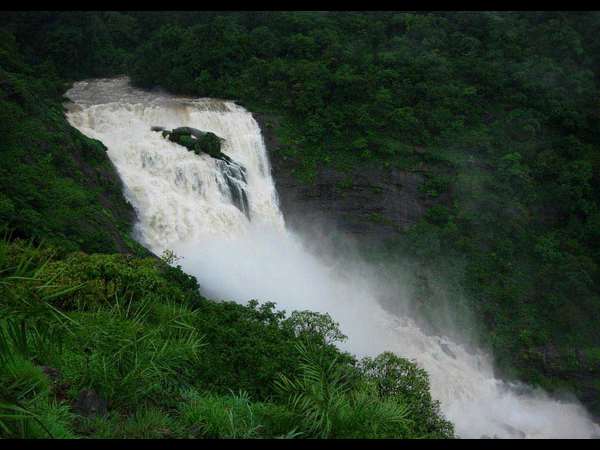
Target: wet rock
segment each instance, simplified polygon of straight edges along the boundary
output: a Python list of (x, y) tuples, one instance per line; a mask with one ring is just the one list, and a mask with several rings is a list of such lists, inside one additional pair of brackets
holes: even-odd
[(227, 191), (232, 202), (238, 209), (244, 213), (248, 220), (250, 220), (250, 212), (249, 203), (246, 191), (247, 186), (246, 173), (246, 169), (242, 166), (230, 160), (228, 161), (219, 161), (217, 165), (222, 174), (227, 186), (222, 188), (223, 192)]
[(193, 136), (197, 139), (199, 139), (203, 137), (208, 134), (211, 134), (215, 136), (214, 133), (208, 132), (204, 132), (200, 130), (190, 127), (180, 127), (173, 129), (170, 133), (175, 136), (180, 136), (189, 135)]
[(104, 416), (107, 412), (107, 402), (98, 395), (94, 390), (88, 389), (84, 389), (79, 394), (73, 406), (74, 411), (83, 416), (87, 417)]
[(230, 162), (232, 161), (228, 156), (221, 152), (221, 146), (224, 139), (211, 132), (206, 132), (190, 127), (179, 127), (170, 131), (164, 129), (155, 131), (162, 131), (162, 136), (173, 142), (183, 146), (197, 154), (207, 154), (214, 158)]
[(236, 179), (228, 175), (225, 175), (226, 180), (228, 185), (232, 201), (236, 206), (239, 209), (245, 214), (248, 219), (250, 219), (249, 213), (249, 207), (247, 195), (245, 189), (241, 187), (239, 183), (236, 183)]
[(190, 127), (179, 127), (170, 131), (164, 129), (155, 131), (162, 131), (162, 135), (169, 140), (185, 147), (197, 154), (207, 154), (216, 159), (220, 160), (217, 165), (223, 176), (227, 186), (221, 188), (223, 192), (227, 192), (233, 204), (244, 213), (250, 221), (250, 212), (248, 198), (246, 190), (246, 169), (221, 152), (221, 146), (223, 139), (211, 132), (206, 132)]
[(152, 126), (151, 129), (151, 131), (157, 132), (161, 132), (165, 130), (165, 128), (161, 126)]

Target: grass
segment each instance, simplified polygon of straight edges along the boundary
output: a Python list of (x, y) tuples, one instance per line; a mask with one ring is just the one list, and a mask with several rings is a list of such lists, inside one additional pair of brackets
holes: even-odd
[[(29, 438), (262, 438), (419, 437), (427, 434), (414, 425), (432, 413), (424, 403), (421, 409), (411, 408), (410, 397), (381, 395), (377, 380), (361, 369), (354, 357), (338, 350), (335, 343), (345, 338), (331, 317), (306, 311), (286, 315), (271, 303), (250, 302), (246, 307), (232, 302), (213, 302), (200, 296), (195, 280), (156, 258), (139, 259), (120, 255), (87, 255), (79, 252), (56, 260), (51, 248), (0, 240), (0, 385), (0, 437)], [(107, 406), (87, 411), (78, 400), (84, 390)], [(417, 388), (429, 394), (427, 378)], [(451, 438), (451, 426), (443, 436)]]

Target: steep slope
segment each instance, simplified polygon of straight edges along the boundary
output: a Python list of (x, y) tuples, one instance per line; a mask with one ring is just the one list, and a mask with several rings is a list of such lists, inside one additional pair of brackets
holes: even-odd
[(140, 246), (128, 236), (135, 216), (133, 210), (123, 197), (121, 181), (108, 157), (104, 145), (85, 136), (68, 124), (65, 118), (61, 99), (63, 84), (49, 73), (46, 78), (39, 78), (31, 67), (23, 63), (17, 51), (13, 36), (2, 32), (0, 41), (0, 219), (15, 237), (32, 238), (52, 244), (61, 251), (66, 252), (80, 249), (95, 252), (143, 252)]

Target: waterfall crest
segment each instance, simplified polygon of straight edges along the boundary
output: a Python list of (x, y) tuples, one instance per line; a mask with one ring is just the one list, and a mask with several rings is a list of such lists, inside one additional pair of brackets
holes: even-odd
[[(276, 229), (284, 229), (283, 217), (278, 207), (277, 197), (259, 127), (251, 114), (232, 102), (209, 99), (177, 98), (158, 93), (148, 93), (130, 88), (127, 77), (76, 83), (67, 94), (74, 102), (67, 115), (70, 123), (88, 136), (102, 141), (108, 147), (108, 155), (114, 164), (125, 185), (125, 195), (136, 210), (139, 221), (136, 226), (137, 239), (159, 254), (165, 249), (182, 242), (194, 242), (199, 236), (214, 235), (232, 236), (246, 233), (250, 227), (250, 217), (254, 226), (267, 225)], [(171, 128), (187, 126), (214, 133), (224, 138), (222, 151), (233, 160), (233, 164), (204, 155), (197, 155), (181, 146), (162, 138), (161, 134), (151, 131), (152, 126)]]
[[(263, 140), (257, 123), (249, 112), (232, 102), (210, 99), (193, 99), (137, 90), (130, 86), (126, 77), (78, 82), (66, 93), (71, 102), (67, 116), (72, 125), (88, 136), (103, 142), (125, 185), (125, 195), (137, 211), (136, 235), (139, 241), (158, 254), (168, 247), (184, 258), (180, 263), (186, 271), (196, 276), (205, 294), (212, 298), (233, 300), (244, 303), (254, 298), (275, 302), (285, 310), (302, 309), (331, 313), (349, 340), (339, 346), (359, 356), (376, 354), (388, 350), (414, 360), (429, 372), (433, 397), (441, 402), (442, 411), (454, 424), (460, 437), (592, 437), (600, 432), (580, 404), (551, 399), (545, 392), (506, 383), (494, 377), (492, 364), (486, 354), (474, 354), (461, 345), (442, 337), (425, 335), (409, 318), (389, 316), (376, 300), (385, 288), (375, 283), (365, 267), (326, 262), (307, 251), (299, 238), (285, 228)], [(245, 169), (239, 173), (207, 155), (197, 155), (151, 131), (152, 126), (171, 128), (186, 126), (212, 132), (225, 139), (223, 152)]]

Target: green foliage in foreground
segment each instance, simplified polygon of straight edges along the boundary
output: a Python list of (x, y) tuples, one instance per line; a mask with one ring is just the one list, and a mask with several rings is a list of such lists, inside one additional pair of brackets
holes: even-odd
[[(194, 278), (156, 258), (75, 253), (56, 260), (48, 247), (34, 247), (19, 240), (0, 244), (0, 437), (115, 438), (317, 438), (453, 438), (453, 426), (441, 416), (438, 403), (431, 399), (427, 375), (413, 363), (388, 353), (359, 362), (333, 345), (344, 337), (329, 316), (301, 310), (288, 316), (270, 303), (251, 302), (246, 306), (230, 302), (211, 302), (200, 295)], [(77, 402), (82, 392), (92, 391), (106, 403), (106, 410), (99, 406), (97, 415), (90, 414)]]

